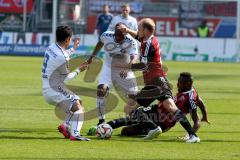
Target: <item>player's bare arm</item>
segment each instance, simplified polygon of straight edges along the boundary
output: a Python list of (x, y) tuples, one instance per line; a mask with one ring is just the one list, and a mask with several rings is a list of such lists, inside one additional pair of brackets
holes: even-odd
[(197, 132), (200, 127), (200, 120), (198, 115), (197, 110), (195, 110), (191, 112), (191, 117), (193, 121), (193, 129), (195, 133)]
[(92, 62), (92, 60), (95, 56), (96, 58), (97, 53), (100, 51), (104, 44), (105, 43), (103, 43), (100, 41), (99, 40), (95, 48), (94, 49), (94, 50), (91, 55), (89, 59), (87, 61), (88, 64), (91, 64)]
[(135, 64), (137, 62), (138, 56), (135, 55), (130, 57), (131, 59), (129, 64), (128, 64), (124, 67), (123, 68), (123, 69), (120, 73), (120, 77), (125, 79), (127, 76), (127, 74), (131, 68), (132, 64)]
[(202, 118), (201, 121), (206, 122), (209, 124), (210, 124), (210, 121), (208, 119), (206, 106), (203, 101), (201, 97), (198, 97), (196, 104), (197, 104), (197, 105), (200, 109), (202, 114)]
[(138, 33), (138, 31), (130, 29), (131, 28), (126, 27), (121, 29), (123, 30), (129, 34), (133, 37), (135, 37), (133, 38), (137, 37)]

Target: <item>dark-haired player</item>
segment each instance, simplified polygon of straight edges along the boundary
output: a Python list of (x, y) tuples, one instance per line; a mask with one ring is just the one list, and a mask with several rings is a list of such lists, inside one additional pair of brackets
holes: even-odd
[(96, 106), (98, 110), (98, 114), (99, 120), (98, 124), (105, 122), (105, 108), (106, 98), (108, 95), (109, 90), (113, 87), (113, 82), (115, 82), (125, 95), (128, 95), (127, 100), (126, 107), (130, 106), (135, 105), (135, 101), (132, 99), (130, 97), (138, 92), (138, 90), (134, 73), (128, 69), (123, 69), (115, 68), (114, 65), (120, 64), (131, 64), (135, 63), (138, 58), (138, 48), (136, 40), (120, 28), (127, 27), (122, 22), (116, 24), (114, 31), (107, 31), (103, 33), (100, 37), (100, 39), (96, 45), (92, 54), (88, 61), (89, 65), (92, 61), (93, 57), (95, 57), (102, 47), (104, 47), (105, 55), (104, 63), (101, 72), (99, 76), (97, 90), (97, 102)]
[(202, 113), (202, 117), (201, 121), (206, 121), (204, 122), (211, 123), (208, 121), (206, 108), (204, 103), (200, 96), (198, 94), (196, 90), (193, 86), (193, 79), (191, 73), (187, 72), (182, 72), (179, 77), (178, 80), (177, 86), (178, 88), (178, 92), (174, 98), (175, 103), (181, 111), (185, 114), (191, 113), (190, 114), (192, 119), (194, 124), (193, 123), (193, 128), (194, 132), (198, 132), (197, 131), (200, 127), (200, 122), (199, 117), (197, 113), (197, 106), (199, 107)]
[[(122, 135), (130, 136), (134, 135), (138, 135), (147, 134), (150, 128), (154, 125), (150, 123), (153, 123), (161, 128), (164, 133), (174, 126), (177, 122), (175, 118), (174, 119), (174, 114), (170, 112), (163, 106), (161, 102), (158, 104), (152, 105), (145, 108), (139, 107), (136, 111), (131, 114), (131, 118), (122, 118), (118, 119), (108, 122), (113, 128), (119, 128), (117, 127), (128, 125), (122, 129)], [(175, 103), (178, 104), (179, 108), (185, 115), (190, 113), (194, 124), (193, 125), (194, 132), (196, 133), (200, 126), (200, 122), (199, 117), (197, 113), (197, 105), (201, 109), (202, 115), (202, 121), (205, 121), (209, 123), (207, 116), (206, 108), (202, 100), (195, 90), (192, 85), (193, 81), (190, 73), (185, 72), (181, 73), (178, 79), (178, 92), (175, 98)], [(140, 119), (141, 115), (145, 115), (145, 119)], [(186, 142), (191, 142), (189, 138), (185, 138)], [(148, 122), (148, 126), (147, 123), (145, 123)]]
[(66, 116), (64, 122), (58, 127), (59, 131), (63, 134), (65, 138), (70, 138), (70, 140), (88, 141), (90, 139), (80, 136), (80, 131), (82, 127), (83, 121), (83, 107), (80, 98), (72, 92), (66, 88), (65, 83), (74, 78), (78, 75), (80, 71), (86, 69), (87, 65), (82, 65), (74, 71), (70, 73), (68, 66), (68, 61), (70, 60), (70, 56), (78, 46), (80, 42), (77, 38), (74, 43), (74, 48), (68, 49), (73, 33), (72, 29), (68, 26), (59, 26), (56, 30), (56, 43), (54, 43), (47, 48), (45, 52), (43, 65), (42, 66), (42, 83), (43, 95), (45, 99), (49, 104), (54, 105), (59, 109), (66, 111)]

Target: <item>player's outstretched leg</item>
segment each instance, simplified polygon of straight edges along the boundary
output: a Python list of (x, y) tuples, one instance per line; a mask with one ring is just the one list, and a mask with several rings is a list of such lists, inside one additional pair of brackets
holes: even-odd
[[(129, 125), (132, 123), (130, 122), (128, 117), (124, 117), (126, 118), (121, 118), (112, 120), (106, 123), (108, 124), (113, 128), (111, 129), (115, 129), (123, 126)], [(90, 128), (87, 134), (92, 136), (95, 135), (96, 135), (96, 127), (91, 127), (93, 128)]]
[(142, 125), (145, 130), (149, 130), (148, 134), (143, 138), (146, 140), (150, 140), (154, 138), (158, 137), (158, 135), (162, 133), (162, 132), (161, 128), (154, 123), (153, 122), (144, 111), (145, 108), (141, 107), (140, 107), (134, 112), (133, 113), (132, 117), (131, 115), (132, 121), (135, 121), (141, 124), (142, 124)]

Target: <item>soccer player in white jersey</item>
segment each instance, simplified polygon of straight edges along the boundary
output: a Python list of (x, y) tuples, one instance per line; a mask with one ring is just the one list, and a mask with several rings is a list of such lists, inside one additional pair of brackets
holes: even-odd
[(126, 25), (127, 27), (128, 28), (136, 32), (137, 35), (138, 25), (136, 18), (130, 15), (131, 8), (130, 7), (128, 3), (121, 5), (122, 14), (118, 15), (114, 17), (113, 18), (108, 28), (108, 30), (113, 31), (114, 31), (115, 27), (116, 24), (120, 22)]
[(73, 32), (71, 28), (67, 26), (59, 26), (56, 30), (56, 43), (54, 43), (47, 48), (45, 52), (43, 65), (42, 68), (42, 83), (43, 95), (45, 99), (49, 104), (54, 105), (60, 109), (64, 110), (66, 113), (66, 117), (64, 121), (58, 128), (59, 132), (63, 134), (65, 138), (70, 138), (70, 140), (78, 140), (87, 141), (91, 139), (80, 136), (80, 132), (83, 122), (83, 106), (81, 105), (81, 101), (79, 97), (72, 92), (66, 88), (65, 83), (72, 79), (76, 77), (80, 71), (84, 70), (88, 66), (84, 64), (79, 67), (73, 72), (69, 73), (68, 63), (71, 54), (78, 46), (81, 40), (77, 39), (74, 42), (74, 48), (67, 50), (69, 46)]
[(89, 65), (92, 61), (93, 57), (95, 57), (100, 49), (104, 46), (105, 53), (106, 51), (104, 62), (99, 78), (97, 96), (97, 106), (96, 104), (98, 110), (99, 124), (105, 122), (105, 100), (109, 90), (112, 86), (112, 83), (115, 82), (120, 87), (121, 91), (123, 91), (125, 95), (128, 95), (127, 103), (125, 107), (125, 114), (133, 106), (135, 106), (135, 101), (130, 97), (136, 94), (138, 90), (134, 73), (130, 70), (122, 70), (118, 68), (122, 64), (126, 65), (127, 64), (131, 64), (135, 63), (138, 58), (138, 48), (136, 40), (129, 35), (122, 31), (121, 27), (127, 27), (122, 23), (118, 23), (115, 27), (115, 31), (107, 31), (102, 34), (99, 41), (96, 46), (91, 56), (88, 60)]

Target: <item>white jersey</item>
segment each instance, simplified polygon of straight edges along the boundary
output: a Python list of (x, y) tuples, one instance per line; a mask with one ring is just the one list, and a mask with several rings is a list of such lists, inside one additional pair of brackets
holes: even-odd
[[(137, 42), (134, 38), (129, 35), (127, 35), (121, 44), (115, 42), (115, 36), (113, 31), (106, 31), (101, 35), (100, 40), (104, 45), (105, 57), (105, 64), (110, 65), (111, 65), (112, 61), (112, 57), (119, 57), (123, 62), (124, 63), (129, 63), (130, 61), (130, 57), (133, 56), (137, 56), (138, 54), (138, 47)], [(123, 57), (122, 59), (120, 58)]]
[(138, 49), (137, 42), (134, 38), (129, 35), (126, 35), (125, 39), (120, 43), (116, 43), (115, 40), (115, 35), (113, 31), (106, 31), (101, 35), (100, 40), (104, 45), (105, 57), (104, 63), (103, 67), (99, 76), (98, 84), (104, 84), (111, 88), (113, 84), (115, 87), (117, 86), (112, 83), (116, 83), (120, 88), (120, 90), (122, 90), (124, 94), (130, 95), (132, 94), (136, 94), (138, 90), (136, 80), (134, 73), (130, 70), (127, 74), (127, 77), (123, 79), (123, 78), (120, 77), (120, 73), (122, 70), (121, 68), (113, 67), (113, 65), (119, 66), (118, 65), (118, 64), (122, 65), (123, 64), (129, 64), (132, 56), (137, 56), (138, 54)]
[(70, 57), (70, 52), (62, 49), (58, 44), (54, 43), (47, 48), (45, 52), (43, 65), (42, 66), (42, 87), (43, 89), (47, 89), (52, 88), (58, 86), (62, 86), (64, 81), (64, 80), (69, 72), (67, 62), (69, 61)]
[(122, 23), (123, 23), (129, 28), (136, 31), (138, 30), (138, 26), (136, 18), (135, 18), (131, 16), (130, 15), (126, 18), (121, 15), (118, 15), (114, 17), (111, 22), (108, 28), (109, 31), (114, 31), (116, 24), (121, 22)]

